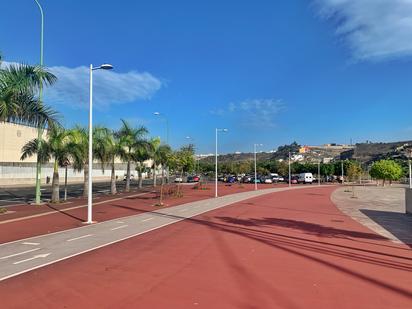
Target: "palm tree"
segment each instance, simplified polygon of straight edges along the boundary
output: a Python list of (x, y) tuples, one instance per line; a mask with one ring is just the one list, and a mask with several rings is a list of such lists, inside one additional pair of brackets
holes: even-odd
[(151, 140), (151, 159), (153, 160), (154, 174), (154, 186), (158, 185), (157, 184), (157, 178), (156, 171), (158, 166), (161, 165), (162, 169), (162, 185), (164, 184), (165, 176), (165, 169), (169, 162), (169, 158), (172, 151), (170, 146), (166, 144), (161, 144), (159, 138), (155, 138)]
[(53, 156), (54, 162), (53, 168), (52, 191), (51, 203), (57, 203), (60, 201), (59, 182), (59, 175), (58, 168), (63, 166), (64, 162), (68, 161), (69, 153), (69, 132), (61, 127), (53, 125), (47, 132), (48, 140), (41, 139), (40, 142), (37, 138), (28, 142), (23, 146), (22, 151), (21, 160), (25, 160), (27, 158), (37, 154), (40, 162), (43, 164), (49, 162)]
[(160, 138), (153, 138), (150, 142), (150, 158), (152, 159), (153, 175), (153, 186), (156, 187), (157, 185), (157, 168), (159, 164), (159, 152), (160, 142), (161, 144)]
[[(133, 153), (133, 161), (136, 162), (136, 170), (138, 174), (138, 187), (141, 189), (143, 185), (143, 181), (142, 174), (145, 168), (144, 162), (150, 159), (150, 154), (149, 147), (135, 147)], [(149, 146), (149, 143), (147, 143), (147, 146)]]
[(89, 136), (88, 131), (85, 127), (76, 126), (75, 128), (71, 129), (69, 133), (70, 139), (68, 146), (70, 151), (70, 155), (73, 161), (73, 168), (79, 172), (83, 170), (84, 172), (83, 198), (88, 196), (88, 183), (89, 173), (88, 154)]
[(116, 183), (115, 166), (115, 157), (122, 155), (122, 147), (120, 143), (120, 139), (115, 135), (113, 131), (107, 128), (99, 127), (94, 129), (94, 156), (101, 162), (103, 171), (105, 164), (109, 164), (111, 168), (111, 194), (113, 195), (117, 193)]
[(54, 84), (57, 80), (56, 76), (40, 66), (32, 66), (24, 64), (13, 64), (4, 68), (0, 68), (0, 121), (9, 121), (43, 128), (47, 126), (51, 127), (54, 124), (58, 123), (57, 118), (57, 113), (49, 107), (42, 104), (36, 94), (40, 88)]
[(137, 127), (133, 127), (126, 121), (122, 119), (122, 126), (116, 135), (118, 136), (122, 150), (120, 154), (121, 159), (125, 162), (127, 162), (127, 167), (126, 182), (125, 191), (128, 192), (130, 191), (130, 166), (133, 159), (133, 154), (134, 150), (140, 147), (147, 147), (147, 142), (144, 138), (148, 131), (144, 126)]

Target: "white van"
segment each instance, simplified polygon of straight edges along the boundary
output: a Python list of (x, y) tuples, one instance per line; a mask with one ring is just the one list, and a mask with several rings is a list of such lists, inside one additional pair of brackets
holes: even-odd
[(313, 176), (312, 173), (300, 173), (298, 179), (298, 183), (302, 183), (304, 184), (308, 183), (312, 184), (313, 180)]

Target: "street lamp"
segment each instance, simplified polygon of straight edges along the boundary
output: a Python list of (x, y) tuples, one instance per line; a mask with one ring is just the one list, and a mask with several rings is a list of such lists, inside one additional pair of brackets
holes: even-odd
[(254, 144), (254, 175), (255, 173), (254, 180), (255, 190), (259, 189), (257, 187), (257, 152), (256, 150), (257, 146), (263, 146), (263, 144)]
[[(36, 178), (35, 199), (35, 203), (40, 205), (41, 189), (40, 191), (41, 181), (41, 164), (39, 156), (37, 156), (36, 165)], [(43, 9), (38, 0), (34, 0), (36, 3), (39, 9), (41, 17), (41, 22), (40, 45), (40, 66), (43, 67), (43, 63), (44, 31), (44, 16)], [(38, 140), (37, 138), (38, 143), (38, 147), (39, 149), (42, 137), (43, 130), (40, 126), (37, 128), (38, 132)], [(42, 86), (40, 83), (39, 96), (39, 104), (41, 104), (42, 96)]]
[[(192, 142), (192, 145), (194, 145), (194, 138), (190, 136), (186, 136), (185, 139), (187, 139), (187, 140)], [(195, 153), (194, 157), (195, 155), (195, 172), (197, 175), (197, 158)]]
[(411, 163), (412, 153), (412, 148), (409, 152), (408, 164), (409, 170), (409, 188), (412, 189), (412, 167)]
[(92, 127), (93, 93), (93, 71), (101, 69), (104, 70), (109, 70), (113, 69), (113, 66), (109, 64), (103, 64), (97, 67), (93, 67), (90, 63), (90, 79), (89, 83), (90, 89), (89, 112), (89, 132), (88, 165), (89, 170), (88, 185), (88, 205), (87, 224), (93, 223), (92, 218), (92, 189), (93, 161), (93, 132)]
[(217, 199), (218, 195), (218, 173), (217, 175), (218, 169), (217, 161), (218, 151), (218, 132), (228, 132), (228, 129), (224, 128), (216, 128), (215, 131), (215, 196)]
[(320, 164), (321, 162), (319, 158), (318, 163), (318, 185), (320, 186), (321, 185), (321, 181), (320, 176), (321, 178), (320, 173)]
[(159, 112), (154, 112), (153, 114), (156, 116), (162, 117), (165, 120), (166, 124), (166, 143), (169, 144), (169, 121), (167, 117), (163, 114)]
[(289, 180), (288, 178), (289, 187), (291, 187), (291, 152), (289, 152), (288, 155), (288, 174), (289, 174), (288, 176)]

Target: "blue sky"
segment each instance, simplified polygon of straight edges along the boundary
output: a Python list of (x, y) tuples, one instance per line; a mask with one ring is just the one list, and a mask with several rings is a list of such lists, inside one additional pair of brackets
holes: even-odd
[[(153, 115), (156, 110), (168, 116), (170, 124), (170, 142), (175, 148), (187, 142), (185, 136), (191, 135), (200, 153), (214, 152), (214, 127), (226, 127), (230, 132), (220, 137), (221, 152), (251, 151), (254, 143), (263, 143), (265, 151), (295, 140), (302, 144), (345, 143), (369, 140), (376, 141), (405, 140), (412, 139), (412, 124), (410, 120), (412, 95), (412, 3), (404, 0), (301, 0), (279, 1), (268, 0), (252, 1), (218, 0), (201, 1), (185, 0), (117, 1), (41, 0), (45, 13), (45, 63), (59, 78), (59, 82), (45, 93), (45, 101), (60, 111), (67, 127), (77, 123), (87, 125), (88, 91), (88, 65), (108, 62), (116, 66), (113, 72), (95, 71), (95, 122), (115, 128), (119, 126), (120, 118), (148, 127), (152, 135), (165, 138), (165, 123)], [(37, 63), (39, 58), (39, 13), (34, 0), (2, 1), (0, 25), (0, 49), (6, 61)]]

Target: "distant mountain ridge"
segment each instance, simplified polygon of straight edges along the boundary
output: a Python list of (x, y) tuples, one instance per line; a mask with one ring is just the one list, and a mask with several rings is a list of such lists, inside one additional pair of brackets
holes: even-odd
[[(369, 142), (365, 143), (358, 143), (352, 146), (340, 147), (324, 145), (324, 146), (302, 146), (296, 143), (279, 147), (278, 151), (274, 152), (260, 152), (256, 154), (259, 161), (286, 159), (288, 158), (289, 151), (296, 154), (300, 154), (299, 160), (312, 162), (321, 159), (325, 161), (351, 159), (356, 160), (364, 164), (370, 164), (375, 161), (382, 159), (396, 159), (407, 160), (412, 148), (412, 140), (406, 141), (390, 142), (386, 143), (382, 142), (376, 143)], [(234, 162), (251, 161), (255, 158), (253, 153), (231, 153), (229, 154), (219, 155), (219, 162)], [(214, 156), (200, 158), (203, 162), (214, 163)], [(305, 152), (299, 153), (300, 150)]]

